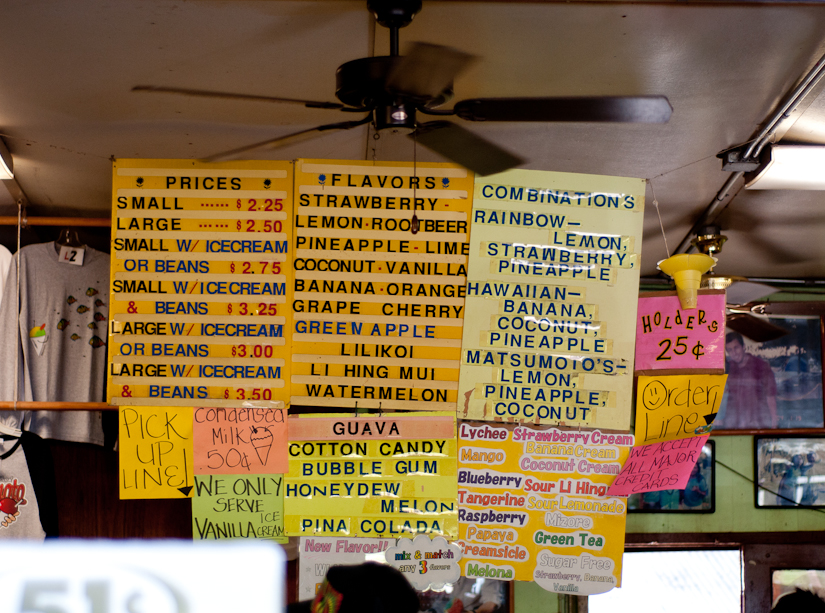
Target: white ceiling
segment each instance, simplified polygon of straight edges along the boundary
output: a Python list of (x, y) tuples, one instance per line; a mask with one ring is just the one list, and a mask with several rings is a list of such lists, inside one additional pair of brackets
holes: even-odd
[[(30, 200), (33, 215), (39, 206), (104, 216), (110, 207), (111, 157), (194, 158), (320, 124), (351, 119), (350, 114), (283, 104), (205, 99), (129, 92), (133, 85), (161, 85), (334, 101), (335, 67), (348, 60), (389, 52), (386, 30), (375, 27), (364, 1), (196, 0), (17, 0), (0, 6), (0, 131), (14, 157), (17, 179)], [(424, 9), (401, 35), (401, 43), (417, 40), (452, 46), (482, 57), (455, 82), (456, 100), (471, 97), (664, 94), (675, 109), (667, 125), (507, 124), (463, 124), (529, 160), (527, 168), (651, 178), (671, 251), (728, 178), (715, 153), (748, 140), (795, 83), (825, 54), (825, 5), (794, 4), (467, 2), (425, 1)], [(717, 271), (767, 277), (825, 277), (825, 192), (747, 192), (738, 194), (722, 218), (728, 239)], [(256, 155), (261, 158), (413, 159), (412, 143), (405, 136), (383, 133), (378, 141), (363, 127)], [(814, 94), (783, 126), (784, 141), (825, 143), (825, 102)], [(656, 261), (666, 256), (658, 219), (648, 190), (642, 274), (654, 274)], [(786, 257), (781, 261), (765, 246), (777, 243)], [(436, 155), (419, 150), (418, 160), (441, 161)]]

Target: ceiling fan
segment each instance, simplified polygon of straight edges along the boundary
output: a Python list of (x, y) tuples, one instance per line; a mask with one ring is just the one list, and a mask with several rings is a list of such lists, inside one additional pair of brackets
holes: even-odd
[[(764, 283), (754, 283), (746, 277), (733, 275), (719, 275), (711, 272), (702, 276), (701, 289), (726, 289), (727, 306), (726, 327), (760, 343), (776, 339), (788, 334), (787, 330), (773, 324), (764, 317), (758, 316), (775, 315), (800, 316), (825, 316), (825, 301), (771, 301), (758, 300), (776, 291), (776, 288)], [(699, 228), (691, 244), (701, 252), (714, 257), (720, 253), (727, 237), (722, 234), (719, 225), (712, 224)]]
[(473, 56), (451, 48), (417, 42), (406, 56), (399, 55), (399, 29), (409, 25), (422, 6), (421, 0), (367, 0), (367, 7), (380, 25), (390, 30), (390, 55), (355, 59), (338, 67), (336, 77), (336, 96), (340, 102), (327, 102), (161, 86), (135, 86), (134, 91), (300, 104), (310, 108), (328, 109), (364, 115), (358, 119), (326, 124), (262, 141), (210, 156), (207, 161), (231, 159), (256, 150), (275, 148), (310, 138), (327, 131), (350, 129), (370, 122), (377, 131), (388, 129), (406, 130), (417, 142), (480, 175), (494, 174), (521, 164), (524, 160), (451, 121), (439, 120), (420, 123), (417, 115), (450, 116), (468, 121), (523, 122), (613, 122), (666, 123), (673, 110), (665, 96), (640, 96), (475, 98), (458, 101), (449, 109), (439, 108), (453, 97), (453, 79), (473, 61)]

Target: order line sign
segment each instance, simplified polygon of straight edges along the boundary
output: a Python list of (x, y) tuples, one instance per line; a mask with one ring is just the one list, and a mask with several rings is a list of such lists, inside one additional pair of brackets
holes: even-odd
[(472, 206), (473, 174), (455, 165), (300, 160), (296, 161), (295, 256), (292, 403), (296, 405), (398, 409), (456, 410), (469, 240), (469, 215)]
[(255, 161), (207, 164), (189, 160), (153, 160), (119, 159), (113, 164), (113, 197), (108, 399), (117, 405), (145, 405), (284, 408), (288, 397), (290, 350), (287, 331), (291, 329), (292, 164), (285, 162)]

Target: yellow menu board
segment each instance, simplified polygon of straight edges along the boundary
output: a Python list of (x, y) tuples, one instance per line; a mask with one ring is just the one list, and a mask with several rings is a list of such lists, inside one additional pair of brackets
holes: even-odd
[(369, 417), (316, 417), (290, 418), (289, 473), (285, 477), (285, 532), (287, 536), (319, 536), (413, 538), (417, 533), (454, 539), (458, 536), (456, 500), (456, 448), (454, 412), (440, 414)]
[(639, 267), (637, 247), (641, 247), (645, 182), (639, 179), (521, 170), (514, 170), (477, 180), (475, 185), (461, 373), (459, 383), (459, 415), (471, 419), (541, 424), (578, 425), (625, 430), (630, 428)]
[(635, 440), (632, 435), (607, 433), (597, 430), (579, 431), (551, 428), (462, 422), (459, 427), (458, 491), (460, 536), (457, 543), (464, 551), (460, 562), (463, 576), (509, 580), (534, 581), (547, 591), (583, 595), (602, 593), (620, 585), (625, 533), (626, 497), (608, 497), (607, 489), (619, 473)]
[(287, 162), (238, 162), (209, 164), (188, 160), (154, 160), (122, 159), (114, 161), (108, 391), (109, 403), (121, 405), (285, 408), (288, 397), (290, 347), (286, 339), (291, 326), (292, 165)]
[(455, 410), (460, 359), (473, 176), (466, 169), (446, 164), (420, 164), (377, 162), (297, 160), (295, 172), (296, 197), (295, 218), (296, 245), (295, 260), (292, 398), (293, 405), (398, 409)]

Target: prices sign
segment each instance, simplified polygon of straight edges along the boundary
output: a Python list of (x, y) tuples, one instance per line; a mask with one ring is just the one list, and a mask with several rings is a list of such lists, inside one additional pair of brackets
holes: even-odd
[(300, 160), (296, 162), (295, 258), (292, 404), (300, 405), (420, 410), (455, 410), (460, 360), (473, 177), (466, 169), (446, 164), (373, 163)]
[(108, 392), (109, 402), (120, 405), (135, 405), (285, 408), (288, 399), (289, 355), (286, 331), (291, 328), (290, 301), (292, 283), (291, 260), (292, 164), (285, 162), (239, 162), (208, 164), (187, 160), (120, 160), (114, 162)]

